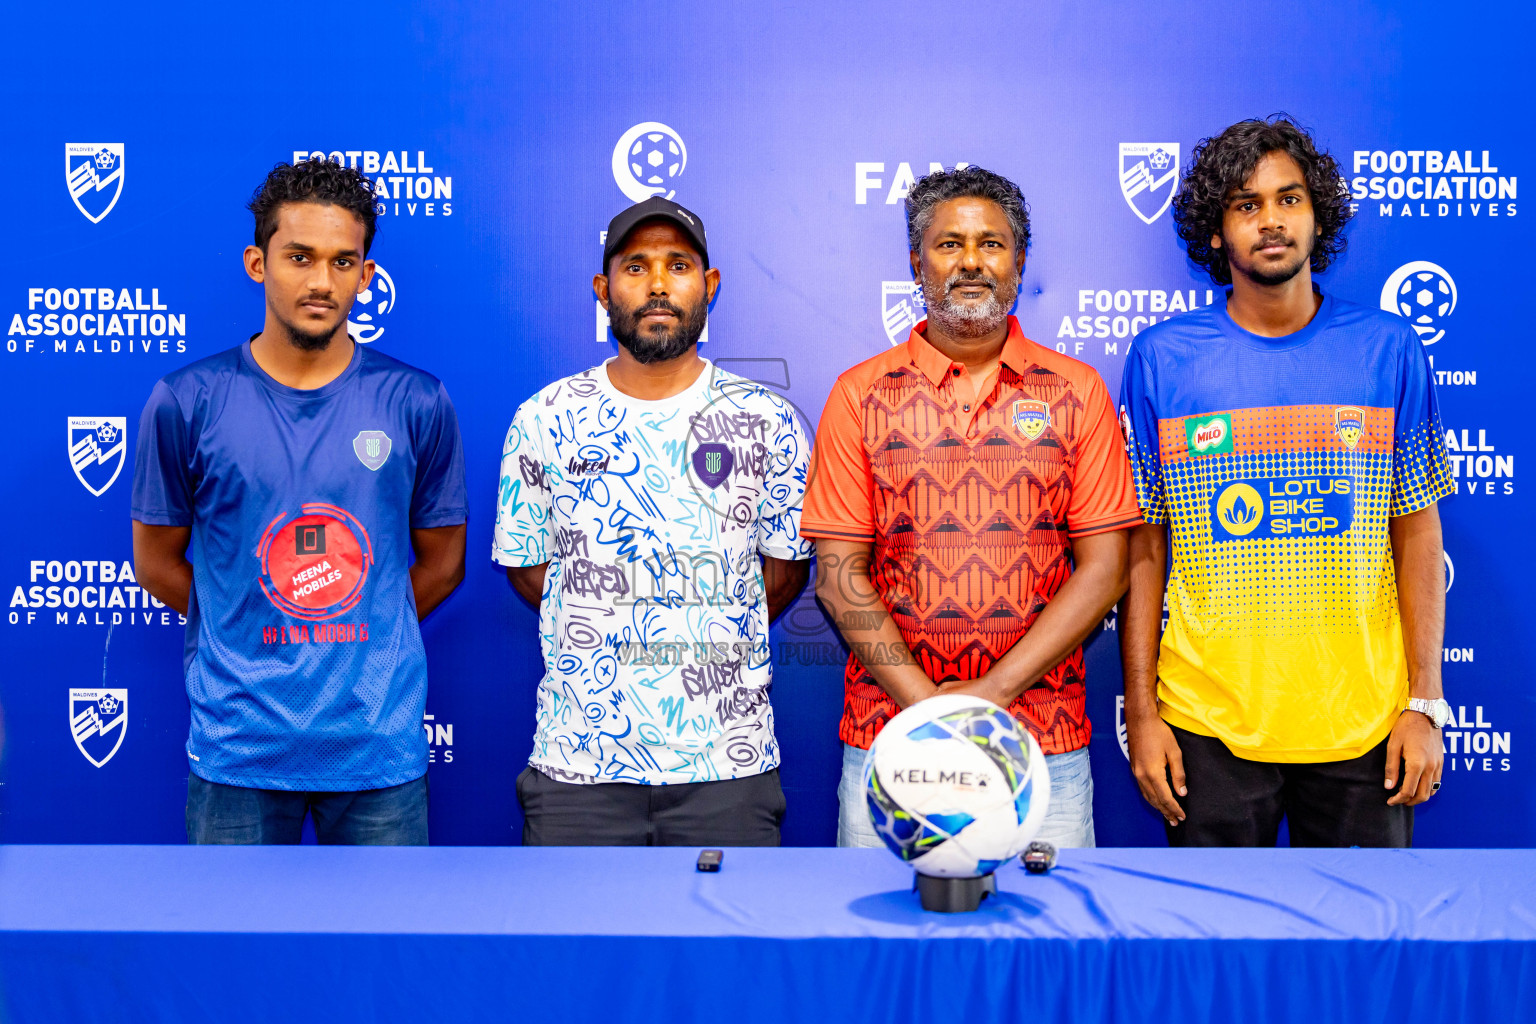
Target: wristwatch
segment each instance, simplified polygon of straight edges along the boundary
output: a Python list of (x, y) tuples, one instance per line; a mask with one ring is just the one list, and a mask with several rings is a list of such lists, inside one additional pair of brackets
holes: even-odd
[(1405, 705), (1405, 709), (1421, 713), (1429, 718), (1435, 729), (1441, 729), (1451, 716), (1451, 707), (1443, 698), (1432, 700), (1420, 698), (1410, 698)]

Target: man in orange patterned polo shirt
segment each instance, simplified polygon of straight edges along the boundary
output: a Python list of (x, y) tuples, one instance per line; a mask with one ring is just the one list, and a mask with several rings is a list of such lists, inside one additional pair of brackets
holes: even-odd
[(1126, 588), (1127, 530), (1142, 521), (1128, 461), (1106, 385), (1090, 366), (1027, 340), (1010, 311), (1017, 295), (1029, 238), (1028, 209), (1017, 185), (987, 170), (971, 167), (933, 173), (916, 182), (906, 200), (911, 268), (928, 301), (928, 319), (916, 325), (905, 343), (853, 367), (838, 379), (820, 422), (801, 530), (818, 541), (818, 593), (850, 648), (840, 735), (844, 745), (838, 840), (842, 846), (878, 846), (860, 784), (864, 753), (883, 724), (901, 708), (936, 693), (972, 693), (1006, 707), (1036, 737), (1047, 755), (1052, 782), (1050, 811), (1040, 838), (1060, 846), (1094, 845), (1082, 642)]

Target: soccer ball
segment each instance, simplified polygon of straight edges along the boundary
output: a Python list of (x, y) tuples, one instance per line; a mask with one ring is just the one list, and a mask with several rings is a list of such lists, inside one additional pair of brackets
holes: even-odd
[(1160, 147), (1150, 155), (1149, 160), (1152, 167), (1159, 170), (1166, 168), (1169, 163), (1171, 158), (1169, 153)]
[(671, 182), (681, 174), (686, 162), (686, 152), (679, 138), (666, 132), (655, 131), (643, 134), (632, 146), (629, 155), (630, 169), (636, 180), (648, 186), (661, 188), (669, 195), (673, 190)]
[(348, 331), (358, 343), (370, 343), (378, 339), (385, 332), (383, 321), (396, 303), (396, 290), (391, 277), (382, 267), (376, 266), (375, 273), (368, 288), (358, 294), (349, 317)]
[(1454, 288), (1444, 275), (1433, 271), (1418, 271), (1407, 276), (1398, 288), (1397, 301), (1399, 312), (1408, 319), (1421, 340), (1433, 336), (1437, 341), (1444, 331), (1443, 320), (1454, 310), (1456, 301)]
[(117, 157), (107, 148), (103, 148), (94, 156), (94, 161), (100, 169), (107, 170), (114, 166)]
[(918, 702), (888, 721), (872, 745), (864, 765), (864, 788), (875, 831), (892, 851), (921, 875), (971, 879), (986, 875), (1023, 851), (1039, 830), (1047, 812), (1050, 784), (1043, 754), (1034, 738), (1006, 711), (983, 699), (961, 695), (942, 695)]

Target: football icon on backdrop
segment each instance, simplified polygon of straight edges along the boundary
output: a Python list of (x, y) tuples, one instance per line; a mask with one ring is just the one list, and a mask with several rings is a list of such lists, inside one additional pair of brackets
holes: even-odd
[(921, 287), (916, 281), (881, 281), (881, 311), (882, 321), (888, 341), (893, 347), (906, 341), (912, 328), (926, 316), (926, 306)]
[(1119, 143), (1119, 161), (1118, 168), (1122, 195), (1134, 213), (1149, 226), (1167, 210), (1177, 188), (1180, 165), (1180, 147), (1178, 143), (1123, 143)]
[(72, 688), (69, 692), (69, 714), (72, 733), (75, 744), (85, 758), (98, 768), (104, 766), (121, 747), (126, 731), (127, 705), (127, 689), (86, 689)]
[(67, 438), (69, 459), (76, 478), (94, 496), (100, 496), (111, 487), (120, 474), (125, 461), (126, 445), (126, 417), (83, 417), (69, 416), (67, 420)]
[(396, 306), (396, 287), (391, 277), (383, 267), (376, 264), (374, 274), (367, 289), (357, 295), (348, 318), (348, 332), (356, 342), (366, 344), (377, 340), (385, 331), (385, 321)]
[(1457, 290), (1454, 280), (1444, 268), (1427, 261), (1412, 261), (1398, 268), (1389, 277), (1383, 287), (1379, 304), (1384, 311), (1398, 314), (1408, 319), (1415, 333), (1424, 345), (1434, 344), (1444, 337), (1446, 320), (1453, 314), (1457, 303)]
[(108, 215), (121, 195), (124, 177), (124, 143), (66, 143), (66, 186), (76, 207), (91, 223), (98, 223)]
[(633, 126), (620, 137), (612, 152), (612, 170), (617, 186), (633, 202), (640, 202), (657, 194), (671, 200), (675, 196), (677, 180), (685, 170), (687, 161), (686, 147), (678, 133), (668, 126), (659, 122), (644, 122)]

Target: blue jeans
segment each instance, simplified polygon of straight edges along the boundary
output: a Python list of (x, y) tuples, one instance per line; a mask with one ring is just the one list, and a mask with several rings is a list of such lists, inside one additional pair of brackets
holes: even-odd
[[(1046, 817), (1036, 840), (1053, 843), (1057, 848), (1096, 846), (1092, 807), (1093, 788), (1088, 748), (1084, 747), (1076, 751), (1045, 757), (1051, 783), (1051, 795)], [(867, 751), (844, 743), (842, 774), (838, 790), (839, 810), (837, 845), (841, 847), (880, 847), (884, 845), (872, 826), (862, 782), (863, 766)]]
[(352, 792), (309, 792), (245, 788), (210, 782), (190, 773), (186, 811), (186, 827), (189, 844), (297, 844), (301, 840), (304, 815), (311, 814), (318, 843), (330, 845), (428, 845), (428, 785), (426, 776), (397, 786)]

